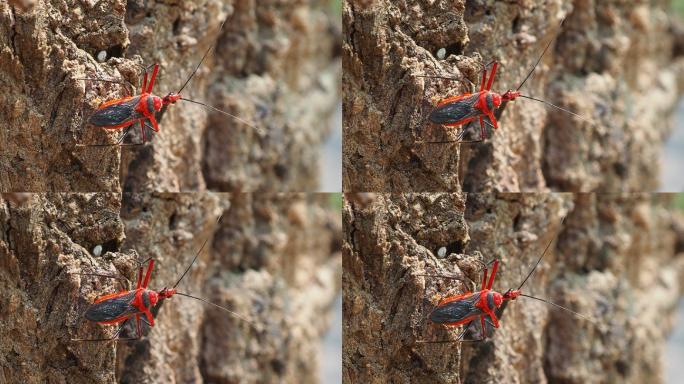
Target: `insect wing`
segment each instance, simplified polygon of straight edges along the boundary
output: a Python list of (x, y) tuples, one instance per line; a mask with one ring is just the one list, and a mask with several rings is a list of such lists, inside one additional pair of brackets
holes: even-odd
[(110, 322), (119, 319), (124, 319), (140, 311), (131, 304), (135, 298), (136, 291), (130, 291), (128, 293), (112, 297), (108, 299), (95, 303), (88, 308), (85, 314), (85, 319), (96, 322)]
[(92, 125), (100, 127), (107, 127), (112, 128), (125, 126), (136, 120), (145, 117), (135, 110), (135, 108), (140, 100), (140, 96), (130, 98), (126, 98), (119, 102), (112, 102), (106, 103), (97, 109), (90, 118), (89, 121)]
[(463, 121), (467, 121), (480, 115), (483, 113), (478, 109), (474, 107), (479, 100), (480, 94), (478, 93), (454, 101), (439, 105), (429, 114), (429, 119), (432, 123), (439, 124), (457, 124)]
[(456, 323), (465, 321), (475, 316), (483, 314), (482, 310), (475, 306), (480, 297), (480, 293), (478, 292), (458, 300), (450, 301), (436, 307), (430, 314), (430, 320), (436, 323)]

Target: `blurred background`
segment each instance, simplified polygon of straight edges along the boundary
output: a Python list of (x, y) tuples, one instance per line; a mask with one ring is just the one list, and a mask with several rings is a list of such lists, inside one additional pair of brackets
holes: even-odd
[(684, 100), (679, 102), (674, 118), (673, 130), (671, 135), (666, 142), (664, 150), (661, 159), (661, 192), (684, 192), (684, 185), (683, 168), (684, 162)]
[(332, 129), (329, 136), (320, 149), (321, 153), (320, 155), (321, 159), (319, 169), (319, 179), (320, 181), (319, 192), (341, 192), (342, 166), (342, 106), (340, 103), (332, 118)]
[[(661, 182), (661, 192), (684, 192), (684, 181), (682, 164), (684, 164), (684, 100), (680, 100), (675, 114), (672, 134), (667, 141), (662, 155)], [(679, 307), (673, 330), (668, 340), (665, 356), (665, 379), (668, 384), (680, 383), (684, 375), (684, 367), (681, 363), (684, 359), (684, 300), (680, 300)], [(673, 6), (679, 17), (684, 17), (684, 0), (673, 0)], [(677, 200), (678, 209), (684, 209), (684, 197), (680, 195)]]
[[(673, 131), (666, 144), (662, 154), (661, 183), (661, 192), (667, 192), (684, 191), (684, 179), (682, 175), (682, 164), (684, 164), (684, 100), (679, 102), (674, 118)], [(684, 300), (680, 300), (678, 312), (675, 322), (675, 326), (668, 340), (665, 356), (665, 373), (666, 383), (680, 383), (684, 373), (684, 367), (681, 363), (684, 359)], [(676, 204), (678, 209), (684, 209), (684, 195), (677, 196)], [(676, 0), (675, 3), (679, 6), (678, 13), (684, 14), (684, 0)]]
[[(342, 106), (341, 101), (332, 117), (331, 132), (320, 148), (319, 179), (319, 192), (336, 192), (338, 197), (337, 202), (339, 202), (338, 207), (341, 211), (342, 171)], [(339, 294), (333, 309), (333, 318), (330, 328), (322, 340), (321, 348), (323, 357), (320, 362), (320, 377), (321, 383), (342, 383), (342, 377), (342, 298)], [(341, 18), (341, 0), (331, 0), (332, 6)]]

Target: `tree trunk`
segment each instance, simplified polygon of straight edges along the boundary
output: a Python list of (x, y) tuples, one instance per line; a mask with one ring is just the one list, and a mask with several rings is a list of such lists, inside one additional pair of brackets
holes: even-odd
[[(304, 191), (317, 189), (318, 157), (317, 146), (327, 137), (329, 116), (338, 104), (340, 20), (327, 0), (257, 1), (208, 0), (188, 2), (158, 2), (138, 0), (78, 1), (13, 1), (0, 3), (0, 121), (5, 122), (0, 132), (0, 191), (179, 191), (211, 189), (226, 191)], [(153, 92), (160, 96), (178, 91), (197, 65), (206, 50), (219, 41), (181, 95), (209, 103), (255, 125), (255, 129), (229, 117), (180, 100), (159, 117), (160, 131), (146, 147), (81, 147), (77, 145), (115, 143), (116, 134), (85, 124), (95, 109), (105, 101), (127, 96), (129, 86), (83, 79), (96, 78), (134, 83), (138, 94), (143, 66), (158, 63), (162, 66)], [(137, 124), (131, 131), (132, 142), (141, 142)], [(225, 19), (223, 31), (218, 29)], [(98, 61), (100, 54), (106, 61)]]
[[(523, 194), (348, 194), (343, 209), (344, 245), (343, 278), (344, 320), (343, 373), (346, 383), (533, 383), (544, 382), (585, 383), (589, 382), (628, 383), (661, 382), (661, 348), (672, 323), (676, 303), (684, 288), (684, 215), (673, 209), (671, 198), (665, 195)], [(428, 314), (440, 298), (480, 289), (483, 265), (498, 258), (502, 262), (492, 289), (502, 292), (518, 287), (549, 243), (551, 247), (542, 262), (523, 287), (524, 293), (550, 300), (594, 319), (593, 323), (534, 300), (519, 297), (500, 314), (501, 324), (488, 341), (468, 343), (419, 343), (423, 341), (455, 340), (460, 330), (429, 322)]]
[[(344, 6), (343, 80), (345, 141), (343, 185), (346, 191), (474, 191), (653, 191), (658, 188), (659, 154), (671, 128), (670, 117), (684, 85), (684, 63), (681, 46), (682, 28), (668, 15), (669, 1), (634, 2), (602, 1), (516, 1), (452, 0), (410, 2), (350, 0)], [(521, 90), (525, 94), (540, 98), (588, 118), (589, 122), (530, 100), (520, 99), (508, 104), (490, 141), (473, 144), (433, 144), (428, 142), (456, 140), (457, 128), (431, 124), (427, 119), (437, 100), (478, 90), (484, 65), (496, 59), (500, 64), (492, 90), (501, 93), (518, 87), (557, 32), (561, 31), (537, 69)], [(457, 80), (417, 77), (421, 75), (451, 77)]]
[[(107, 382), (142, 383), (197, 382), (228, 383), (317, 383), (318, 343), (329, 322), (329, 312), (340, 286), (341, 220), (339, 210), (327, 195), (177, 194), (6, 194), (0, 204), (0, 383), (80, 383)], [(138, 262), (151, 257), (157, 260), (149, 288), (173, 287), (206, 239), (210, 241), (179, 286), (178, 291), (198, 296), (228, 308), (254, 322), (254, 327), (212, 306), (178, 295), (164, 301), (153, 328), (144, 327), (145, 338), (131, 342), (75, 342), (70, 339), (111, 337), (117, 327), (96, 324), (83, 319), (84, 312), (97, 296), (128, 288), (128, 281), (81, 274), (93, 273), (124, 276), (135, 286)], [(93, 251), (101, 246), (101, 256)]]

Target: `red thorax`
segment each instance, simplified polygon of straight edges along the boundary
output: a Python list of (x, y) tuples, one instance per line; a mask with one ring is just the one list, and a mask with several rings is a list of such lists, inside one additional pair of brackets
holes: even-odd
[[(480, 293), (480, 298), (475, 305), (479, 308), (488, 313), (491, 312), (502, 305), (504, 301), (509, 300), (514, 300), (521, 295), (522, 292), (519, 290), (509, 290), (503, 294), (492, 290), (481, 290)], [(488, 292), (492, 292), (495, 308), (489, 308), (487, 300)]]
[(484, 112), (485, 114), (489, 114), (493, 112), (489, 108), (486, 101), (487, 96), (491, 94), (494, 108), (498, 108), (503, 101), (512, 101), (521, 95), (519, 91), (508, 90), (502, 95), (495, 92), (487, 91), (482, 91), (480, 95), (480, 99), (478, 101), (477, 108)]
[[(163, 99), (157, 96), (150, 94), (142, 94), (138, 103), (136, 107), (136, 111), (149, 118), (154, 117), (154, 112), (159, 111), (163, 104)], [(147, 98), (152, 98), (153, 104), (153, 110), (149, 110)]]
[[(491, 313), (502, 304), (504, 300), (504, 296), (500, 293), (489, 289), (484, 290), (480, 291), (480, 297), (475, 306), (479, 308), (483, 311), (487, 313)], [(493, 295), (493, 299), (495, 307), (490, 309), (487, 298), (490, 291)]]

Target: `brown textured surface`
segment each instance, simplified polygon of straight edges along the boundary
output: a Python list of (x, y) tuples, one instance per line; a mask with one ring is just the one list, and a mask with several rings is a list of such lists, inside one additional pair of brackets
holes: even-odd
[[(328, 326), (329, 312), (340, 286), (341, 215), (326, 195), (191, 194), (124, 195), (123, 202), (118, 194), (6, 195), (0, 202), (0, 382), (55, 383), (127, 382), (304, 383), (317, 382), (318, 341)], [(156, 289), (173, 285), (207, 236), (213, 237), (194, 267), (178, 287), (180, 291), (202, 296), (255, 320), (257, 330), (209, 306), (177, 295), (164, 303), (146, 339), (131, 343), (76, 343), (69, 340), (74, 337), (107, 337), (115, 328), (86, 322), (81, 316), (96, 295), (121, 289), (121, 283), (104, 278), (70, 274), (76, 272), (122, 273), (135, 282), (136, 258), (156, 257), (157, 263), (149, 286)], [(98, 243), (105, 248), (99, 258), (89, 253)], [(219, 226), (214, 222), (221, 213), (225, 216)]]
[[(17, 4), (0, 3), (0, 119), (4, 124), (0, 130), (0, 191), (181, 191), (210, 189), (226, 191), (315, 191), (319, 145), (328, 133), (327, 122), (338, 101), (340, 21), (327, 0), (274, 2), (240, 1), (158, 2), (137, 0), (86, 2), (69, 0), (37, 2), (27, 9)], [(84, 126), (84, 122), (101, 102), (127, 95), (119, 84), (87, 82), (77, 78), (125, 79), (137, 85), (141, 64), (159, 63), (162, 67), (154, 92), (161, 95), (178, 90), (207, 48), (216, 40), (221, 20), (227, 20), (215, 52), (210, 55), (182, 94), (197, 100), (203, 100), (253, 122), (260, 128), (259, 132), (217, 113), (209, 113), (199, 106), (181, 102), (171, 106), (160, 123), (160, 132), (147, 147), (120, 148), (116, 147), (78, 147), (74, 145), (113, 142), (114, 134), (107, 134), (103, 129)], [(107, 62), (99, 63), (95, 57), (101, 51), (107, 51)]]
[[(669, 196), (633, 195), (512, 194), (405, 194), (399, 195), (347, 194), (343, 212), (344, 241), (343, 274), (344, 321), (343, 374), (346, 383), (443, 383), (616, 382), (639, 383), (660, 381), (662, 344), (672, 324), (672, 316), (684, 285), (683, 215), (672, 209)], [(479, 258), (487, 262), (499, 257), (502, 261), (494, 288), (501, 291), (516, 288), (549, 241), (556, 237), (548, 255), (524, 288), (526, 293), (544, 297), (597, 319), (595, 325), (525, 298), (510, 303), (503, 314), (500, 328), (488, 342), (473, 344), (418, 344), (417, 340), (443, 340), (456, 338), (458, 331), (431, 324), (426, 317), (439, 296), (461, 293), (481, 280)], [(424, 277), (419, 274), (448, 274), (462, 280), (458, 281)], [(438, 257), (440, 246), (450, 250), (445, 258)]]
[[(540, 7), (537, 1), (505, 1), (458, 0), (405, 2), (350, 0), (343, 7), (343, 70), (344, 120), (343, 186), (345, 191), (524, 191), (654, 191), (658, 188), (659, 154), (670, 129), (670, 118), (682, 87), (684, 65), (675, 41), (679, 24), (668, 15), (669, 1), (643, 3), (602, 1), (547, 1)], [(454, 130), (431, 125), (426, 121), (434, 100), (471, 91), (467, 81), (479, 84), (481, 65), (496, 59), (501, 63), (493, 88), (498, 93), (517, 86), (532, 67), (563, 17), (567, 17), (561, 34), (522, 91), (580, 113), (598, 122), (595, 126), (522, 98), (507, 106), (492, 140), (483, 144), (420, 144), (425, 141), (448, 140)], [(415, 77), (424, 74), (457, 77), (462, 82)], [(447, 59), (437, 59), (438, 49), (446, 48)]]

